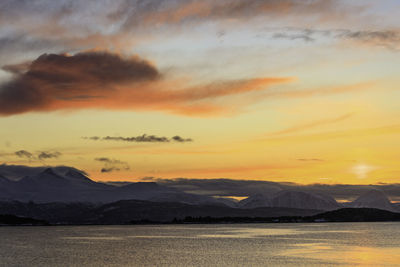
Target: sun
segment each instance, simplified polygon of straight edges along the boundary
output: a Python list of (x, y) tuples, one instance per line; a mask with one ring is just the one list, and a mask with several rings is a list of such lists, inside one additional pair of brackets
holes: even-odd
[(359, 179), (365, 179), (368, 175), (368, 173), (376, 169), (376, 167), (374, 166), (362, 163), (355, 165), (351, 168), (351, 172), (355, 174)]

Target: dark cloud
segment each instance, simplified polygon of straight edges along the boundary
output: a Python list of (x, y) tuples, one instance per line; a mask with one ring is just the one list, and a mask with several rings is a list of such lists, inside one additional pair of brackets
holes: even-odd
[[(44, 54), (29, 64), (7, 65), (2, 68), (14, 74), (14, 79), (0, 85), (0, 115), (9, 115), (27, 112), (49, 111), (67, 109), (90, 109), (88, 108), (119, 110), (160, 110), (188, 115), (198, 115), (219, 114), (233, 109), (232, 105), (214, 104), (213, 99), (251, 92), (265, 90), (271, 85), (291, 82), (294, 78), (282, 77), (255, 78), (243, 80), (223, 81), (197, 86), (188, 86), (186, 82), (171, 80), (160, 79), (162, 75), (152, 64), (138, 57), (123, 58), (119, 55), (107, 52), (85, 52), (73, 55), (59, 54)], [(27, 70), (24, 73), (21, 69), (27, 66)]]
[(299, 39), (304, 41), (307, 42), (311, 42), (316, 40), (314, 38), (309, 35), (311, 34), (303, 33), (298, 33), (294, 34), (288, 33), (275, 33), (273, 36), (273, 38), (278, 39), (282, 39), (295, 40)]
[(105, 157), (98, 157), (100, 158), (95, 158), (95, 161), (98, 161), (104, 163), (104, 167), (102, 167), (100, 171), (103, 173), (117, 171), (125, 170), (129, 170), (130, 168), (130, 167), (127, 162), (122, 161)]
[(121, 169), (117, 167), (105, 167), (101, 169), (101, 172), (104, 173), (116, 171), (120, 171)]
[(44, 160), (53, 158), (57, 158), (62, 155), (60, 152), (56, 151), (43, 151), (37, 152), (37, 155), (34, 154), (25, 150), (20, 150), (15, 152), (15, 155), (21, 158), (26, 158), (34, 160)]
[(25, 62), (21, 63), (12, 65), (6, 65), (1, 68), (3, 70), (9, 72), (13, 74), (22, 74), (28, 70), (30, 66), (30, 62)]
[(173, 140), (177, 142), (191, 142), (194, 141), (190, 138), (186, 138), (186, 139), (179, 136), (173, 136), (172, 139)]
[(111, 163), (118, 164), (122, 162), (118, 160), (112, 159), (105, 157), (101, 157), (99, 158), (95, 158), (96, 161), (98, 161), (107, 163)]
[(33, 154), (25, 150), (18, 150), (20, 151), (16, 151), (15, 154), (17, 156), (21, 158), (25, 158), (32, 159), (34, 157)]
[(101, 137), (97, 136), (87, 137), (83, 137), (83, 139), (92, 140), (96, 141), (98, 140), (109, 141), (113, 141), (134, 142), (161, 142), (161, 143), (174, 141), (177, 142), (183, 143), (184, 142), (192, 142), (193, 140), (189, 138), (183, 138), (179, 136), (173, 136), (172, 138), (155, 136), (156, 135), (150, 135), (142, 134), (144, 135), (133, 137), (119, 137), (109, 136)]
[(169, 139), (166, 137), (160, 137), (153, 135), (149, 135), (143, 134), (142, 136), (132, 137), (117, 137), (107, 136), (102, 138), (102, 140), (109, 141), (116, 141), (135, 142), (169, 142)]
[(47, 152), (43, 151), (39, 153), (38, 158), (39, 160), (43, 160), (53, 158), (57, 158), (62, 155), (61, 154), (61, 153), (57, 151), (53, 152)]
[(21, 65), (6, 65), (2, 70), (11, 71), (16, 77), (11, 81), (0, 85), (0, 114), (6, 115), (11, 114), (21, 113), (34, 110), (51, 110), (63, 105), (63, 102), (73, 101), (89, 101), (93, 98), (100, 98), (108, 96), (114, 91), (116, 86), (155, 80), (160, 77), (159, 71), (148, 62), (137, 57), (123, 58), (118, 55), (105, 52), (84, 52), (71, 56), (60, 54), (44, 54), (32, 62), (26, 72), (20, 73)]

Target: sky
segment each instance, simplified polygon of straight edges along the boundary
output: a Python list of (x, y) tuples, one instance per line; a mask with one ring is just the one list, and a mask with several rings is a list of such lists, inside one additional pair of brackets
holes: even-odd
[(221, 178), (262, 180), (279, 182), (339, 184), (371, 184), (398, 183), (400, 175), (400, 110), (399, 106), (400, 92), (400, 2), (395, 0), (342, 0), (230, 0), (149, 0), (49, 1), (4, 0), (0, 2), (0, 149), (0, 163), (39, 166), (68, 165), (84, 170), (92, 179), (102, 181), (138, 181), (153, 178)]

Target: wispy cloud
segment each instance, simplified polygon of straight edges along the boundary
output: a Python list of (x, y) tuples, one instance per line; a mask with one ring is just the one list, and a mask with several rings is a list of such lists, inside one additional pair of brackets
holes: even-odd
[(346, 41), (350, 41), (367, 46), (373, 46), (386, 48), (397, 52), (400, 48), (400, 31), (396, 29), (387, 29), (375, 30), (363, 29), (359, 30), (341, 29), (323, 29), (301, 28), (284, 28), (279, 30), (275, 29), (267, 29), (268, 31), (272, 31), (272, 38), (275, 39), (298, 40), (302, 40), (306, 42), (312, 42), (317, 41), (322, 38), (329, 38), (335, 40)]
[(53, 152), (48, 152), (42, 151), (42, 153), (41, 151), (37, 157), (41, 160), (53, 158), (58, 158), (61, 154), (61, 153), (57, 151)]
[(137, 26), (139, 22), (147, 23), (152, 25), (157, 24), (167, 24), (198, 23), (203, 21), (232, 20), (245, 20), (260, 16), (281, 17), (313, 15), (318, 20), (327, 20), (339, 17), (343, 17), (346, 12), (352, 10), (352, 8), (341, 5), (338, 1), (332, 0), (298, 1), (294, 0), (282, 0), (278, 1), (264, 0), (231, 0), (213, 1), (209, 0), (201, 1), (197, 0), (191, 1), (185, 1), (181, 0), (175, 1), (158, 1), (154, 0), (140, 6), (139, 9), (129, 14), (124, 26), (129, 28)]
[(360, 31), (342, 30), (344, 31), (337, 33), (340, 38), (351, 40), (362, 44), (370, 46), (377, 46), (387, 48), (396, 51), (400, 51), (400, 31), (396, 30), (358, 30)]
[(42, 0), (34, 4), (24, 1), (3, 0), (0, 4), (2, 14), (0, 22), (4, 27), (4, 36), (0, 36), (0, 57), (12, 62), (21, 55), (20, 51), (34, 52), (38, 54), (48, 51), (54, 52), (65, 51), (76, 51), (94, 48), (130, 51), (134, 45), (142, 40), (149, 40), (148, 36), (161, 31), (165, 32), (186, 26), (212, 22), (219, 23), (229, 22), (230, 25), (235, 25), (263, 17), (267, 22), (271, 20), (301, 20), (306, 18), (308, 21), (321, 22), (342, 20), (356, 15), (361, 16), (363, 8), (368, 5), (351, 5), (335, 0), (317, 0), (309, 1), (287, 0), (222, 0), (218, 1), (206, 0), (150, 0), (144, 1), (118, 0), (114, 1), (100, 0), (94, 2), (68, 0), (58, 1)]
[(315, 158), (301, 158), (297, 159), (298, 161), (307, 162), (321, 162), (325, 161), (323, 159)]
[(19, 150), (14, 153), (17, 157), (21, 158), (25, 158), (31, 160), (38, 160), (42, 161), (48, 159), (57, 158), (61, 156), (62, 155), (60, 152), (56, 151), (40, 151), (36, 153), (35, 154), (25, 150)]
[(20, 151), (16, 151), (15, 154), (18, 157), (22, 158), (26, 158), (30, 159), (34, 157), (33, 154), (25, 150), (18, 150)]
[(349, 113), (337, 117), (319, 120), (303, 124), (301, 124), (278, 131), (273, 132), (268, 134), (269, 136), (282, 135), (289, 134), (297, 132), (306, 130), (324, 125), (334, 124), (335, 123), (343, 121), (348, 119), (354, 115), (353, 113)]
[(108, 141), (113, 141), (134, 142), (140, 142), (138, 143), (145, 142), (158, 142), (162, 143), (169, 142), (173, 141), (182, 143), (185, 142), (190, 142), (194, 141), (190, 138), (185, 138), (178, 136), (174, 136), (170, 138), (163, 136), (159, 136), (143, 134), (139, 136), (133, 137), (110, 136), (101, 137), (97, 136), (87, 137), (82, 137), (83, 139), (97, 141), (97, 140)]
[(102, 157), (98, 158), (95, 158), (95, 161), (101, 162), (105, 165), (100, 170), (102, 173), (115, 172), (113, 171), (129, 170), (130, 168), (129, 164), (126, 162), (106, 157)]

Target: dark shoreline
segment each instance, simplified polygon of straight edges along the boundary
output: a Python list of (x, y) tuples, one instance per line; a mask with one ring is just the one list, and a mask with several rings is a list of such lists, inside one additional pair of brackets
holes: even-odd
[(165, 225), (204, 224), (249, 224), (266, 223), (270, 224), (283, 223), (326, 223), (349, 222), (395, 222), (400, 221), (400, 213), (396, 213), (384, 210), (368, 208), (344, 208), (336, 210), (325, 212), (312, 216), (290, 216), (268, 217), (231, 217), (229, 216), (221, 217), (201, 216), (197, 217), (187, 216), (181, 219), (175, 218), (171, 221), (159, 221), (143, 219), (139, 220), (132, 220), (125, 223), (98, 223), (94, 222), (88, 223), (83, 222), (81, 223), (77, 222), (73, 223), (69, 222), (56, 222), (50, 223), (45, 220), (24, 217), (20, 217), (13, 215), (0, 215), (0, 227), (3, 226), (68, 226), (123, 225)]

